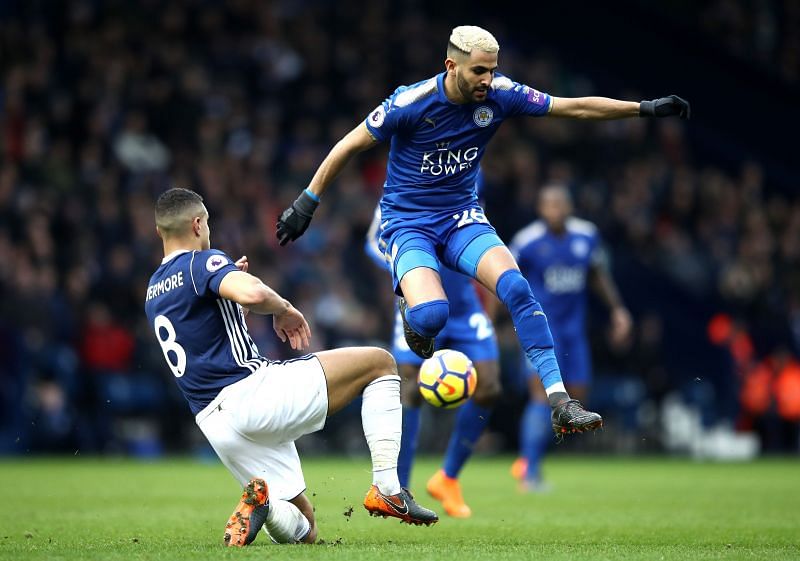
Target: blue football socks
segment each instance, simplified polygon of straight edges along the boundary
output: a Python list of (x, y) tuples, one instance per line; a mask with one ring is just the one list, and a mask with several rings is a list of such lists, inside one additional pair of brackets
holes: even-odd
[(461, 469), (472, 454), (475, 444), (483, 432), (488, 422), (492, 410), (476, 404), (473, 400), (469, 400), (458, 411), (455, 426), (450, 438), (443, 465), (444, 472), (448, 477), (457, 478)]
[(530, 481), (538, 481), (541, 476), (541, 463), (552, 436), (551, 415), (551, 409), (549, 403), (534, 401), (529, 401), (525, 407), (520, 430), (520, 448), (522, 456), (527, 460), (527, 470), (526, 479)]
[(449, 304), (447, 300), (438, 299), (426, 302), (408, 308), (405, 315), (406, 320), (413, 330), (417, 333), (425, 337), (435, 337), (444, 327), (447, 322), (449, 314)]
[(418, 437), (420, 422), (420, 408), (403, 406), (402, 415), (402, 430), (401, 445), (398, 460), (397, 472), (401, 487), (409, 488), (412, 466), (418, 443)]
[(555, 391), (560, 393), (565, 392), (559, 367), (555, 357), (553, 340), (546, 317), (540, 305), (535, 299), (528, 283), (518, 270), (512, 269), (502, 274), (498, 280), (496, 290), (498, 297), (505, 305), (511, 314), (513, 323), (522, 346), (541, 379), (544, 387), (549, 395)]

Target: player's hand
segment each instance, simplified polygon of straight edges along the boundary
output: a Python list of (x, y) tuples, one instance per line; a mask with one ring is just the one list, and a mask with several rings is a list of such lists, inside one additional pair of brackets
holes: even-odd
[(319, 202), (315, 200), (304, 190), (298, 198), (294, 201), (290, 207), (283, 211), (277, 223), (277, 237), (281, 246), (300, 237), (306, 230), (310, 223), (313, 214), (317, 207)]
[(653, 100), (640, 101), (640, 116), (659, 117), (678, 116), (682, 119), (689, 119), (691, 111), (689, 102), (686, 100), (676, 95), (670, 95), (670, 96)]
[(273, 327), (276, 333), (283, 343), (289, 341), (290, 345), (293, 350), (304, 350), (310, 346), (311, 332), (309, 326), (304, 317), (299, 311), (290, 304), (287, 303), (288, 307), (281, 312), (273, 315)]
[(240, 258), (234, 263), (237, 268), (238, 269), (243, 272), (248, 272), (249, 266), (248, 259), (246, 255)]
[(610, 336), (611, 342), (614, 346), (621, 347), (627, 342), (632, 330), (632, 319), (630, 314), (625, 307), (616, 307), (611, 312), (611, 329)]

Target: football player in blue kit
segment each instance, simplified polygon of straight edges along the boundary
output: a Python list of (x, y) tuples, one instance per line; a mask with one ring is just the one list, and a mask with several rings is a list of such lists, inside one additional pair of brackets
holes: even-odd
[(163, 193), (156, 202), (155, 217), (158, 234), (162, 238), (165, 258), (150, 279), (145, 298), (145, 310), (167, 364), (195, 417), (197, 424), (225, 466), (246, 489), (225, 528), (224, 539), (228, 546), (244, 546), (252, 542), (263, 525), (273, 541), (280, 543), (315, 542), (317, 531), (312, 505), (304, 493), (306, 487), (294, 440), (322, 428), (326, 419), (360, 395), (362, 399), (362, 422), (373, 465), (373, 482), (363, 504), (372, 515), (396, 517), (409, 524), (434, 524), (438, 519), (435, 513), (418, 505), (408, 491), (400, 486), (396, 470), (401, 436), (400, 380), (393, 357), (384, 350), (372, 347), (346, 348), (319, 352), (291, 360), (277, 362), (261, 356), (244, 323), (244, 312), (273, 315), (273, 327), (279, 338), (298, 351), (308, 347), (311, 333), (303, 314), (249, 272), (246, 257), (234, 262), (223, 252), (210, 247), (209, 215), (198, 193), (176, 187)]
[[(509, 247), (519, 266), (546, 311), (554, 341), (557, 360), (563, 371), (565, 385), (570, 395), (580, 399), (586, 399), (591, 378), (591, 360), (585, 325), (587, 293), (590, 288), (608, 308), (611, 322), (611, 342), (617, 344), (623, 342), (630, 334), (632, 324), (630, 315), (608, 270), (595, 224), (572, 216), (573, 205), (568, 188), (558, 185), (543, 187), (539, 195), (538, 209), (541, 218), (519, 231), (513, 238)], [(529, 361), (524, 360), (530, 396), (520, 426), (520, 457), (514, 464), (511, 471), (521, 483), (521, 489), (529, 491), (547, 490), (541, 475), (540, 464), (550, 440), (550, 408), (538, 376)]]
[[(442, 266), (440, 270), (442, 285), (450, 305), (450, 313), (447, 323), (436, 339), (436, 349), (447, 348), (463, 352), (472, 360), (478, 373), (478, 382), (475, 393), (470, 400), (459, 408), (442, 466), (428, 481), (426, 487), (430, 495), (441, 502), (446, 513), (451, 517), (464, 518), (471, 516), (471, 510), (464, 500), (458, 477), (472, 453), (475, 444), (487, 425), (494, 404), (501, 392), (498, 359), (498, 348), (493, 326), (484, 310), (471, 278)], [(398, 466), (398, 474), (401, 486), (409, 488), (411, 471), (416, 452), (420, 427), (420, 407), (423, 401), (417, 387), (417, 375), (423, 359), (411, 351), (404, 338), (402, 319), (398, 310), (396, 314), (392, 350), (401, 378), (401, 400), (403, 407), (403, 430)], [(380, 208), (378, 207), (367, 235), (365, 246), (367, 254), (383, 269), (389, 270), (385, 254), (380, 248)]]
[(298, 238), (307, 228), (323, 193), (354, 155), (384, 141), (390, 142), (387, 176), (381, 201), (381, 237), (391, 263), (393, 286), (400, 299), (399, 303), (408, 347), (424, 358), (432, 355), (436, 336), (446, 324), (450, 309), (440, 278), (440, 263), (477, 280), (507, 306), (521, 344), (540, 377), (550, 405), (553, 430), (559, 434), (592, 430), (602, 426), (601, 415), (588, 411), (566, 392), (553, 348), (553, 341), (545, 314), (510, 253), (491, 226), (477, 202), (475, 178), (488, 141), (505, 119), (522, 115), (601, 120), (648, 116), (689, 118), (689, 103), (675, 95), (639, 103), (599, 97), (559, 98), (518, 83), (497, 72), (499, 44), (489, 32), (473, 25), (453, 28), (448, 45), (444, 72), (421, 82), (399, 88), (331, 149), (309, 184), (294, 203), (279, 216), (276, 232), (281, 245)]

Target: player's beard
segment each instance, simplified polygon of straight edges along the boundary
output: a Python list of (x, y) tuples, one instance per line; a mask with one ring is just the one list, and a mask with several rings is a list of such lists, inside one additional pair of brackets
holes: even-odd
[(474, 102), (478, 101), (475, 95), (479, 87), (472, 87), (458, 72), (456, 76), (457, 80), (457, 86), (462, 96), (466, 101), (470, 102)]

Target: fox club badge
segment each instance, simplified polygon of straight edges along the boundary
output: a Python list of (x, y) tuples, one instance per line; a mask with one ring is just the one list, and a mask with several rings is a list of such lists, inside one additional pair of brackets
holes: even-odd
[(476, 125), (480, 127), (486, 127), (492, 122), (493, 118), (493, 110), (487, 106), (481, 106), (475, 109), (473, 116), (473, 119)]

